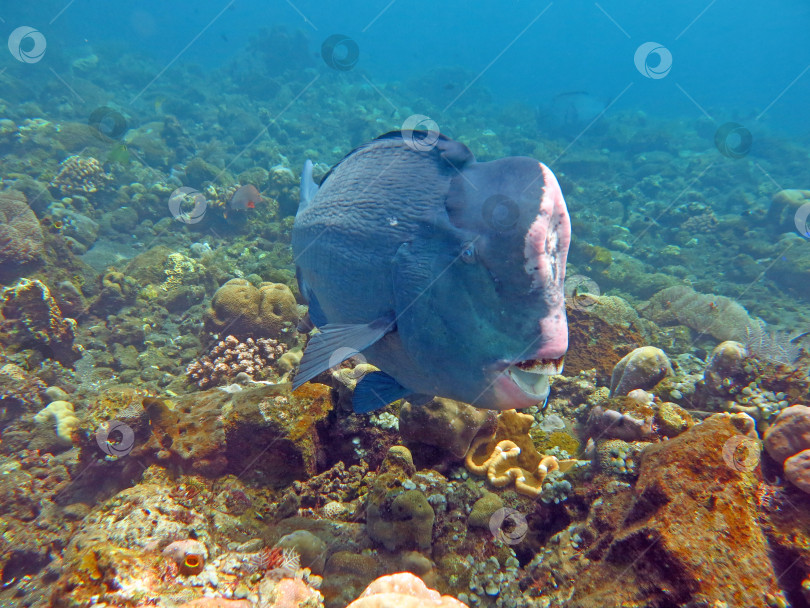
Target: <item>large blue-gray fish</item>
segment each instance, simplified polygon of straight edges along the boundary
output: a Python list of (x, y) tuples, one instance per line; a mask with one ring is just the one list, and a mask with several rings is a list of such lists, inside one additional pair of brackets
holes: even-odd
[(309, 304), (309, 319), (321, 330), (310, 339), (293, 382), (295, 388), (358, 352), (382, 371), (366, 374), (356, 386), (352, 404), (356, 412), (367, 412), (404, 397), (441, 396), (489, 409), (525, 408), (543, 402), (549, 393), (548, 375), (560, 373), (568, 343), (563, 284), (571, 230), (567, 209), (557, 179), (545, 165), (528, 157), (512, 157), (477, 163), (467, 146), (436, 134), (429, 146), (430, 133), (405, 131), (388, 133), (354, 150), (329, 171), (318, 188), (312, 180), (312, 163), (307, 160), (302, 177), (300, 206), (293, 226), (292, 243), (300, 289)]

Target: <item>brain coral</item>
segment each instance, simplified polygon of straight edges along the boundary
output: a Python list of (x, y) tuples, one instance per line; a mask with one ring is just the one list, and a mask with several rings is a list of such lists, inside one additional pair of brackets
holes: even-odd
[(38, 219), (28, 205), (23, 193), (11, 192), (0, 193), (0, 264), (9, 263), (26, 263), (38, 258), (43, 250), (43, 237)]
[(220, 287), (213, 296), (211, 307), (206, 315), (206, 329), (213, 333), (226, 333), (241, 338), (256, 338), (269, 337), (290, 344), (294, 341), (298, 316), (298, 308), (293, 294), (287, 285), (263, 282), (257, 288), (245, 279), (236, 278), (230, 280)]

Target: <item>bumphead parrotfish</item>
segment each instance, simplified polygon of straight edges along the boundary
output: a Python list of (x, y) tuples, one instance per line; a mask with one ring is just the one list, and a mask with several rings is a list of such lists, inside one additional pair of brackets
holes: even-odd
[(301, 200), (291, 235), (299, 288), (309, 304), (309, 320), (321, 330), (310, 339), (293, 382), (294, 389), (358, 352), (381, 371), (366, 374), (358, 383), (352, 400), (355, 412), (367, 412), (407, 396), (442, 396), (488, 409), (526, 408), (544, 401), (549, 393), (548, 375), (560, 373), (568, 343), (563, 284), (571, 231), (569, 215), (556, 177), (544, 164), (525, 156), (477, 163), (467, 146), (436, 134), (434, 145), (426, 146), (428, 132), (391, 132), (355, 149), (327, 173), (319, 188), (312, 180), (312, 163), (307, 160), (302, 177)]

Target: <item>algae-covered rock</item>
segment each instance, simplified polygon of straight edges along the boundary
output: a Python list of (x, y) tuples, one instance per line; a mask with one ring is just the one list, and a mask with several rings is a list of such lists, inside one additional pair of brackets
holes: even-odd
[(468, 450), (473, 439), (482, 427), (489, 423), (494, 423), (495, 413), (489, 410), (482, 410), (458, 401), (436, 397), (426, 404), (415, 406), (406, 401), (400, 410), (399, 427), (402, 438), (407, 442), (421, 443), (442, 448), (455, 458), (462, 459)]
[(569, 348), (566, 354), (564, 373), (569, 376), (594, 367), (601, 378), (608, 378), (617, 362), (628, 353), (645, 343), (646, 329), (636, 313), (624, 302), (617, 298), (601, 296), (586, 300), (586, 305), (578, 304), (570, 298), (566, 298), (566, 309), (569, 327)]
[(390, 551), (413, 548), (425, 551), (430, 551), (435, 513), (423, 492), (417, 489), (405, 489), (404, 484), (414, 472), (413, 461), (409, 450), (401, 446), (393, 446), (384, 460), (381, 471), (371, 484), (366, 505), (366, 527), (369, 537), (382, 544)]
[(493, 514), (504, 506), (501, 498), (496, 494), (490, 492), (486, 492), (474, 503), (468, 519), (468, 526), (489, 529), (490, 521)]
[(232, 392), (216, 389), (197, 392), (170, 399), (147, 397), (143, 391), (121, 388), (105, 392), (89, 404), (81, 442), (83, 462), (92, 462), (100, 453), (95, 432), (106, 420), (117, 419), (132, 431), (130, 457), (122, 462), (160, 463), (179, 472), (214, 476), (229, 472), (273, 486), (279, 486), (314, 475), (317, 471), (317, 453), (321, 443), (318, 428), (331, 409), (329, 388), (318, 384), (309, 384), (292, 393), (289, 384), (253, 386)]
[(559, 592), (570, 593), (567, 605), (582, 606), (587, 597), (611, 598), (610, 604), (657, 605), (664, 601), (683, 606), (715, 605), (767, 607), (766, 594), (778, 594), (779, 586), (769, 552), (768, 541), (759, 525), (755, 496), (757, 481), (755, 472), (746, 468), (730, 466), (723, 456), (729, 441), (751, 432), (753, 421), (746, 415), (717, 414), (672, 439), (647, 446), (642, 452), (637, 483), (600, 507), (594, 521), (596, 539), (592, 546), (607, 543), (605, 550), (567, 566), (571, 583)]
[(387, 492), (378, 503), (371, 497), (367, 506), (367, 530), (369, 537), (378, 542), (391, 552), (405, 548), (416, 548), (427, 552), (431, 549), (432, 532), (435, 514), (425, 495), (420, 491), (415, 489), (402, 492)]
[(651, 389), (666, 376), (672, 374), (672, 369), (668, 357), (660, 348), (645, 346), (636, 349), (621, 359), (614, 368), (611, 379), (611, 396), (617, 396), (626, 395), (634, 389), (642, 389), (647, 390)]
[(314, 534), (306, 530), (297, 530), (284, 536), (277, 542), (275, 546), (283, 549), (293, 549), (300, 556), (300, 563), (302, 567), (310, 569), (315, 575), (322, 575), (325, 567), (327, 551), (327, 547), (326, 543)]

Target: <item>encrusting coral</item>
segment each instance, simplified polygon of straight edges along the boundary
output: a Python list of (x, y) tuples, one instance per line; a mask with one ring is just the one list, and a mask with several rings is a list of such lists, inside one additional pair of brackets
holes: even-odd
[(494, 487), (505, 487), (514, 481), (516, 491), (526, 496), (537, 498), (542, 492), (542, 486), (549, 472), (557, 470), (565, 472), (574, 467), (578, 461), (574, 459), (558, 460), (555, 456), (539, 454), (529, 434), (534, 419), (531, 415), (520, 413), (514, 410), (506, 410), (499, 415), (497, 428), (494, 436), (480, 437), (473, 442), (465, 457), (465, 466), (471, 472), (477, 475), (485, 476)]

